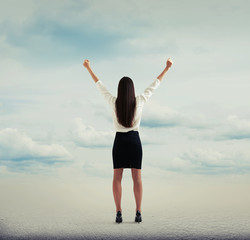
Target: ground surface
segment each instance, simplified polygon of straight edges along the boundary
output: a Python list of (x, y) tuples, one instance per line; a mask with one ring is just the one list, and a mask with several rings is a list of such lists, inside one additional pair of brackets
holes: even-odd
[(155, 188), (151, 185), (144, 182), (144, 190), (142, 212), (143, 223), (134, 223), (135, 208), (131, 182), (129, 178), (123, 182), (123, 194), (122, 199), (123, 223), (119, 224), (115, 223), (115, 211), (110, 182), (103, 183), (101, 192), (96, 190), (100, 183), (91, 187), (87, 184), (60, 184), (56, 185), (44, 183), (40, 185), (36, 182), (24, 183), (13, 182), (13, 184), (2, 181), (0, 185), (1, 194), (0, 203), (0, 239), (127, 239), (250, 239), (250, 218), (249, 195), (246, 189), (235, 186), (222, 186), (214, 185), (206, 188), (198, 186), (188, 189), (189, 184), (175, 187), (168, 186)]

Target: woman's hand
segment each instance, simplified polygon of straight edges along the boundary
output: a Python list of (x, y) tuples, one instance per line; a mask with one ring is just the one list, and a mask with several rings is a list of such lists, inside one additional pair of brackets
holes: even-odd
[(171, 67), (173, 62), (172, 61), (169, 57), (166, 64), (167, 69), (168, 68), (170, 68)]
[(88, 71), (93, 79), (95, 83), (96, 82), (99, 80), (98, 78), (94, 73), (90, 67), (90, 63), (88, 59), (85, 59), (83, 65)]
[(166, 66), (162, 72), (157, 78), (161, 81), (166, 73), (172, 65), (173, 62), (172, 61), (170, 58), (168, 58), (166, 64)]
[(90, 66), (90, 63), (88, 59), (84, 60), (83, 66), (87, 68), (87, 70)]

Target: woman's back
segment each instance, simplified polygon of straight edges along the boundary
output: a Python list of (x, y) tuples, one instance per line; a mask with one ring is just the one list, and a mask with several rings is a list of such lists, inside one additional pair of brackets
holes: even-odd
[(157, 77), (144, 91), (141, 95), (136, 96), (136, 106), (134, 118), (132, 127), (125, 127), (118, 122), (116, 114), (116, 106), (115, 104), (117, 97), (113, 96), (106, 88), (101, 80), (96, 81), (96, 85), (99, 90), (112, 109), (112, 116), (113, 122), (115, 129), (116, 132), (127, 132), (132, 130), (136, 131), (140, 131), (139, 130), (142, 114), (142, 110), (144, 105), (152, 95), (155, 89), (157, 89), (161, 82)]

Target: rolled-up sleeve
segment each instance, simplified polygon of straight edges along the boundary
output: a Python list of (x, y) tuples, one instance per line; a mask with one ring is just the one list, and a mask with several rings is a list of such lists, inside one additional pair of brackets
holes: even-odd
[(155, 90), (157, 89), (161, 82), (157, 77), (144, 91), (140, 96), (141, 98), (144, 102), (144, 103), (148, 101), (148, 100), (152, 95), (154, 91)]
[(104, 97), (104, 98), (108, 103), (108, 104), (112, 106), (113, 102), (115, 98), (116, 97), (112, 95), (106, 88), (101, 80), (99, 80), (95, 83), (100, 92)]

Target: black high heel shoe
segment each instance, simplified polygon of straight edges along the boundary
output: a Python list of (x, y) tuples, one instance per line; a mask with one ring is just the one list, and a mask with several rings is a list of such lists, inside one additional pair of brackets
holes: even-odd
[(117, 223), (121, 223), (122, 221), (122, 215), (121, 211), (117, 211), (116, 216), (116, 221)]
[(135, 222), (139, 222), (137, 223), (142, 222), (141, 212), (138, 210), (137, 210), (135, 218)]

